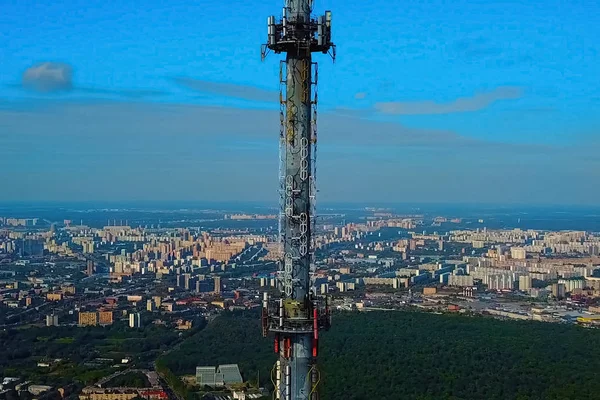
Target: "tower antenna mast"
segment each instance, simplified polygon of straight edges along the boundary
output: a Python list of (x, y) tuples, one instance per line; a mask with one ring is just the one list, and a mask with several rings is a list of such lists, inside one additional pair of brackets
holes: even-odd
[(316, 362), (318, 351), (318, 330), (330, 328), (330, 315), (326, 296), (318, 296), (311, 280), (314, 274), (316, 173), (317, 133), (317, 86), (318, 74), (317, 63), (312, 61), (312, 53), (319, 52), (330, 55), (335, 61), (335, 46), (331, 40), (331, 11), (317, 17), (312, 16), (313, 0), (285, 0), (280, 20), (271, 15), (267, 20), (268, 32), (267, 43), (262, 46), (262, 59), (270, 52), (287, 54), (285, 60), (280, 62), (280, 166), (279, 170), (280, 192), (279, 240), (280, 248), (280, 259), (277, 280), (278, 294), (271, 296), (267, 293), (263, 293), (262, 320), (263, 336), (274, 333), (274, 350), (280, 356), (272, 372), (272, 378), (275, 388), (273, 398), (277, 400), (318, 400), (318, 385), (320, 377)]

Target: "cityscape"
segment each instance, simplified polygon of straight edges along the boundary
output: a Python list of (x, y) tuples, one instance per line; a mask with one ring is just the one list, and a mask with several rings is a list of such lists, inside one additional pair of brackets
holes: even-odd
[[(265, 378), (256, 380), (257, 370), (247, 367), (242, 355), (215, 365), (204, 365), (200, 359), (195, 367), (174, 378), (160, 361), (225, 313), (255, 313), (257, 321), (265, 292), (275, 293), (279, 253), (277, 219), (268, 206), (231, 209), (79, 209), (68, 207), (12, 212), (5, 207), (0, 222), (0, 319), (5, 347), (2, 371), (13, 373), (3, 377), (3, 392), (27, 390), (33, 397), (58, 390), (63, 396), (76, 392), (80, 399), (163, 398), (182, 396), (172, 379), (220, 398), (257, 398), (270, 395)], [(312, 284), (316, 293), (328, 296), (332, 313), (351, 313), (407, 311), (529, 321), (594, 328), (600, 324), (600, 235), (588, 231), (525, 229), (518, 220), (482, 210), (480, 219), (473, 211), (466, 216), (455, 214), (438, 215), (416, 209), (402, 213), (391, 207), (324, 209), (315, 228), (316, 270)], [(36, 331), (34, 343), (12, 346), (22, 332)], [(38, 346), (45, 339), (65, 346), (42, 352)], [(124, 344), (149, 335), (160, 335), (142, 346)], [(80, 345), (91, 339), (92, 346), (83, 355), (71, 344)], [(487, 217), (493, 225), (505, 224), (505, 228), (488, 228)], [(125, 220), (106, 218), (111, 215), (128, 216)], [(48, 220), (49, 216), (64, 215), (63, 220)]]
[(43, 1), (3, 3), (0, 32), (8, 32), (0, 43), (0, 372), (0, 400), (600, 400), (600, 243), (599, 168), (600, 84), (593, 66), (599, 63), (600, 5), (592, 2), (549, 2), (408, 0), (398, 4), (381, 0), (157, 1), (112, 3), (99, 0)]

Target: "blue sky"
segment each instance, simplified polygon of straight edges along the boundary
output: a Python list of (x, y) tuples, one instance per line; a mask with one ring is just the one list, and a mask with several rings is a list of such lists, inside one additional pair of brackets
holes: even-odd
[[(600, 177), (600, 78), (600, 5), (595, 1), (473, 1), (446, 1), (316, 0), (315, 10), (333, 10), (333, 34), (339, 53), (335, 65), (323, 54), (315, 57), (319, 63), (320, 130), (318, 180), (322, 201), (445, 202), (595, 204), (600, 192), (597, 182)], [(0, 0), (0, 167), (3, 172), (0, 200), (276, 200), (278, 117), (275, 110), (279, 56), (272, 54), (261, 63), (260, 46), (266, 39), (266, 16), (280, 13), (282, 1), (110, 1), (84, 0), (23, 2)]]

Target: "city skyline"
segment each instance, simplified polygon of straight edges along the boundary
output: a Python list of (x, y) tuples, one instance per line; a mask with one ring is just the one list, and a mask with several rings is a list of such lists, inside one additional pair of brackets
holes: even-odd
[[(318, 183), (321, 201), (445, 202), (591, 204), (600, 191), (590, 184), (599, 177), (598, 135), (600, 99), (592, 68), (598, 61), (598, 5), (563, 1), (519, 3), (476, 3), (406, 2), (396, 14), (382, 2), (342, 2), (332, 0), (316, 2), (318, 9), (334, 9), (333, 26), (339, 57), (335, 65), (321, 58)], [(277, 181), (277, 59), (260, 62), (259, 47), (266, 39), (263, 17), (281, 5), (279, 1), (214, 3), (178, 1), (162, 9), (159, 3), (119, 5), (118, 10), (109, 4), (94, 1), (44, 4), (26, 10), (15, 4), (7, 6), (0, 25), (11, 39), (0, 44), (0, 167), (7, 172), (0, 200), (242, 200), (269, 201), (276, 199)], [(31, 21), (23, 27), (23, 14)]]

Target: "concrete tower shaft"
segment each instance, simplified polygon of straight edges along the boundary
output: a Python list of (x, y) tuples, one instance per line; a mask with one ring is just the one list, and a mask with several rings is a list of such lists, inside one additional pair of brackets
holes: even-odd
[(311, 105), (311, 54), (306, 51), (299, 54), (287, 54), (286, 111), (285, 123), (286, 127), (285, 146), (285, 186), (284, 195), (285, 211), (284, 224), (285, 228), (283, 245), (284, 255), (292, 260), (292, 274), (284, 279), (284, 285), (291, 286), (291, 294), (289, 288), (286, 294), (297, 301), (304, 302), (310, 285), (309, 277), (311, 256), (310, 249), (312, 212), (311, 205), (312, 156)]
[(286, 52), (286, 59), (280, 66), (280, 122), (280, 231), (281, 259), (278, 280), (279, 293), (270, 297), (266, 292), (263, 302), (263, 334), (275, 333), (274, 349), (280, 356), (272, 375), (275, 387), (274, 398), (282, 400), (318, 400), (317, 385), (320, 377), (316, 366), (318, 331), (329, 326), (329, 314), (326, 299), (317, 296), (311, 285), (311, 267), (314, 248), (313, 241), (314, 220), (315, 182), (317, 79), (317, 66), (312, 61), (312, 52), (327, 53), (335, 48), (331, 40), (331, 12), (314, 19), (311, 15), (313, 0), (286, 0), (280, 21), (276, 21), (274, 16), (268, 17), (268, 43), (263, 46), (263, 58), (270, 49), (276, 53)]

